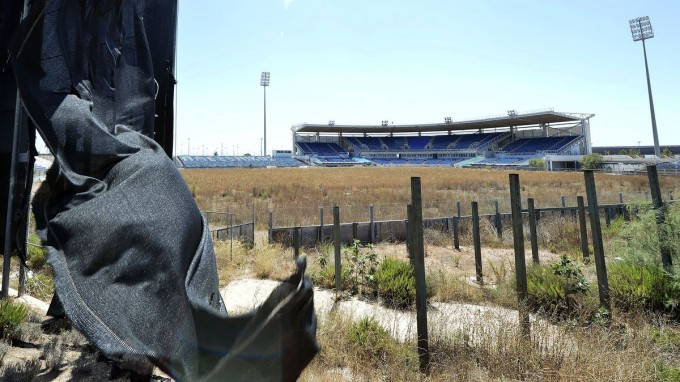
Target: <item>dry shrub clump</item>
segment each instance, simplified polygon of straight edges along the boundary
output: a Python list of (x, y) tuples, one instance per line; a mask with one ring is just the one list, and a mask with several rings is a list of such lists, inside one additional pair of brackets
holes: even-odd
[(44, 359), (46, 366), (49, 371), (58, 371), (61, 367), (64, 360), (65, 352), (65, 345), (63, 340), (61, 336), (57, 336), (44, 345), (40, 358)]
[(662, 331), (642, 321), (614, 323), (611, 328), (596, 326), (570, 329), (552, 325), (545, 321), (537, 320), (532, 323), (530, 337), (523, 336), (519, 325), (491, 321), (483, 315), (472, 321), (463, 330), (451, 331), (447, 322), (430, 322), (430, 374), (426, 377), (419, 374), (415, 339), (401, 343), (394, 339), (371, 318), (354, 322), (350, 316), (334, 313), (320, 318), (319, 335), (323, 350), (303, 374), (301, 380), (308, 381), (354, 380), (359, 381), (385, 380), (390, 381), (408, 380), (447, 381), (500, 381), (515, 380), (538, 381), (671, 381), (680, 372), (676, 353), (680, 343), (680, 334), (674, 330), (670, 336), (668, 330)]
[(256, 278), (282, 280), (293, 274), (295, 267), (292, 251), (278, 244), (267, 245), (263, 244), (252, 247), (235, 240), (233, 244), (228, 241), (215, 241), (214, 246), (220, 286), (224, 286), (237, 277), (255, 276)]

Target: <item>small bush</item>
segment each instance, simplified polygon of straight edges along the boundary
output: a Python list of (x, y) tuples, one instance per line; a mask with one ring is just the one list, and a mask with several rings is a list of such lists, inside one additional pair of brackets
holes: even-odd
[(401, 308), (405, 308), (411, 306), (415, 300), (416, 293), (414, 271), (410, 264), (391, 258), (386, 258), (380, 265), (375, 273), (375, 283), (378, 294), (382, 298), (386, 305)]
[(365, 318), (352, 325), (349, 334), (349, 342), (354, 352), (363, 360), (377, 363), (384, 358), (389, 349), (389, 342), (391, 338), (388, 332), (384, 329), (372, 318)]
[(2, 366), (4, 361), (4, 359), (7, 354), (11, 349), (11, 342), (10, 340), (0, 339), (0, 366)]
[(25, 342), (34, 344), (39, 342), (42, 338), (43, 333), (41, 328), (41, 324), (33, 322), (24, 322), (15, 329), (12, 334), (13, 338), (15, 338)]
[(59, 370), (64, 359), (65, 353), (65, 346), (63, 340), (60, 336), (55, 337), (49, 342), (44, 346), (41, 354), (41, 358), (45, 360), (46, 366), (49, 371), (57, 371)]
[(662, 267), (653, 263), (628, 260), (623, 260), (612, 263), (608, 270), (609, 277), (610, 293), (618, 309), (627, 311), (642, 310), (672, 313), (678, 316), (678, 298), (680, 298), (680, 284), (676, 278), (664, 271)]
[(536, 265), (527, 268), (527, 304), (532, 310), (545, 312), (554, 319), (572, 318), (578, 311), (579, 303), (576, 298), (576, 294), (586, 294), (589, 289), (589, 284), (578, 267), (567, 256), (562, 256), (560, 262), (549, 266)]
[(4, 381), (21, 382), (31, 382), (35, 380), (40, 371), (41, 364), (39, 358), (33, 358), (24, 362), (14, 363), (1, 368), (0, 375)]
[(529, 166), (533, 168), (545, 168), (545, 160), (542, 158), (533, 158), (529, 160)]
[(16, 302), (7, 298), (0, 301), (0, 337), (6, 337), (16, 330), (18, 327), (28, 319), (28, 312), (26, 307), (23, 303)]
[(44, 248), (37, 246), (29, 244), (28, 248), (27, 263), (30, 269), (35, 270), (33, 271), (42, 269), (45, 265), (47, 261), (47, 252)]

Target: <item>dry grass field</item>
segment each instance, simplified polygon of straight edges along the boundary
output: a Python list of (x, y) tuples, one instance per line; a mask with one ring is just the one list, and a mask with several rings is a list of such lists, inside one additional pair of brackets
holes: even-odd
[[(509, 171), (471, 169), (402, 167), (404, 168), (302, 168), (280, 169), (204, 169), (182, 170), (182, 174), (193, 193), (200, 208), (205, 211), (233, 211), (243, 220), (249, 220), (251, 206), (255, 204), (258, 227), (265, 228), (268, 208), (274, 209), (275, 226), (314, 224), (319, 221), (319, 207), (340, 206), (342, 221), (368, 221), (368, 205), (374, 204), (376, 220), (404, 219), (410, 197), (410, 177), (421, 176), (425, 217), (454, 216), (457, 201), (461, 201), (462, 213), (469, 214), (471, 201), (479, 201), (481, 214), (494, 211), (494, 201), (498, 200), (502, 211), (509, 212)], [(548, 172), (520, 171), (523, 198), (534, 197), (537, 206), (560, 206), (562, 194), (569, 205), (576, 205), (576, 196), (585, 194), (583, 175), (578, 172)], [(617, 203), (621, 192), (625, 201), (645, 198), (645, 192), (649, 190), (646, 175), (624, 175), (596, 174), (599, 204)], [(660, 181), (665, 198), (672, 191), (680, 188), (680, 177), (663, 176)], [(325, 221), (331, 222), (330, 210), (326, 210)]]
[[(318, 338), (323, 349), (301, 376), (301, 381), (664, 381), (680, 381), (680, 293), (680, 277), (667, 279), (678, 285), (654, 284), (654, 280), (668, 280), (660, 273), (626, 275), (638, 268), (615, 268), (619, 264), (644, 258), (657, 263), (659, 250), (654, 216), (648, 214), (627, 223), (619, 219), (603, 229), (605, 252), (615, 298), (611, 320), (599, 313), (594, 263), (581, 260), (579, 228), (574, 218), (557, 213), (539, 220), (538, 239), (542, 268), (530, 267), (534, 285), (532, 295), (569, 301), (572, 310), (568, 316), (557, 316), (549, 302), (544, 312), (536, 309), (531, 338), (523, 337), (516, 326), (501, 326), (488, 315), (429, 320), (431, 371), (428, 376), (419, 373), (415, 340), (399, 340), (371, 320), (358, 321), (354, 316), (335, 311), (319, 315)], [(318, 223), (319, 207), (340, 206), (343, 222), (368, 220), (368, 204), (375, 205), (376, 219), (403, 219), (410, 199), (410, 177), (419, 176), (422, 180), (425, 217), (454, 216), (456, 201), (461, 201), (463, 214), (469, 214), (470, 201), (479, 201), (481, 213), (491, 213), (497, 199), (503, 212), (509, 211), (508, 171), (431, 168), (358, 168), (338, 169), (306, 168), (298, 169), (250, 169), (182, 170), (183, 174), (202, 211), (236, 212), (237, 220), (248, 220), (254, 204), (258, 225), (254, 247), (222, 241), (214, 242), (220, 287), (244, 278), (283, 280), (294, 270), (292, 249), (266, 243), (267, 211), (273, 208), (276, 226)], [(453, 250), (450, 235), (432, 229), (424, 232), (426, 277), (432, 311), (442, 304), (467, 304), (474, 309), (510, 309), (514, 318), (518, 304), (514, 286), (513, 243), (509, 228), (499, 237), (489, 219), (482, 219), (481, 227), (484, 286), (473, 282), (476, 273), (469, 225), (461, 225), (461, 251)], [(39, 328), (40, 317), (21, 324), (13, 335), (40, 347), (24, 353), (0, 341), (0, 363), (6, 353), (5, 368), (0, 370), (0, 380), (12, 370), (9, 366), (36, 363), (37, 380), (100, 380), (106, 378), (111, 366), (97, 360), (97, 352), (82, 339), (74, 346), (69, 341), (77, 332), (46, 334)], [(576, 195), (585, 195), (582, 173), (554, 173), (522, 171), (522, 198), (535, 197), (538, 206), (559, 206), (561, 195), (567, 196), (567, 204), (574, 205)], [(622, 192), (626, 201), (644, 200), (649, 189), (646, 175), (596, 175), (600, 204), (616, 203)], [(353, 261), (351, 247), (343, 249), (343, 267), (354, 268), (348, 282), (374, 261), (381, 263), (393, 258), (407, 264), (408, 260), (404, 243), (380, 243), (374, 247), (362, 247)], [(323, 264), (332, 261), (332, 246), (328, 243), (301, 251), (308, 259), (308, 273), (318, 287), (331, 289), (334, 281)], [(570, 292), (559, 298), (550, 294), (570, 284), (545, 276), (563, 259), (568, 257), (590, 285), (586, 293)], [(28, 284), (28, 292), (48, 302), (52, 295), (50, 271), (44, 264), (44, 252), (30, 254), (36, 275)], [(671, 235), (678, 272), (680, 243), (680, 205), (671, 206), (668, 222), (675, 231)], [(677, 304), (677, 311), (640, 303), (653, 297), (656, 286), (666, 288), (676, 295), (661, 294), (665, 303)], [(345, 295), (342, 299), (359, 299), (378, 306), (386, 301), (362, 291)], [(680, 177), (661, 177), (663, 196), (680, 188)], [(464, 329), (451, 330), (450, 323), (469, 320)], [(57, 350), (49, 350), (49, 342), (61, 340)], [(326, 224), (331, 222), (330, 209), (326, 209)], [(531, 257), (526, 237), (527, 259)], [(16, 286), (16, 271), (10, 284)], [(58, 353), (65, 357), (52, 362)], [(49, 368), (56, 361), (56, 372)]]

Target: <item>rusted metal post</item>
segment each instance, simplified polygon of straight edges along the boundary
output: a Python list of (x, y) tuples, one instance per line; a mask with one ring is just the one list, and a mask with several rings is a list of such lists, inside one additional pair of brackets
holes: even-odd
[(375, 225), (374, 218), (374, 209), (373, 204), (369, 204), (369, 214), (370, 234), (370, 243), (375, 245), (376, 239)]
[(319, 217), (320, 225), (318, 239), (321, 242), (325, 241), (324, 240), (323, 232), (324, 226), (324, 209), (322, 205), (319, 209)]
[(294, 227), (293, 230), (293, 258), (296, 259), (299, 257), (300, 253), (300, 239), (301, 227)]

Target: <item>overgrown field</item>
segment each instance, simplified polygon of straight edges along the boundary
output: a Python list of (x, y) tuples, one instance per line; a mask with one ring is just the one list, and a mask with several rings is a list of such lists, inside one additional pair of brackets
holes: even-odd
[[(424, 217), (454, 216), (457, 201), (461, 202), (462, 214), (469, 214), (471, 201), (479, 201), (480, 213), (492, 213), (497, 199), (502, 211), (509, 212), (509, 190), (508, 171), (448, 168), (406, 168), (307, 168), (285, 169), (206, 169), (182, 170), (182, 174), (193, 193), (200, 208), (205, 211), (235, 212), (237, 220), (250, 221), (251, 205), (255, 205), (258, 228), (266, 228), (269, 208), (273, 209), (275, 226), (319, 224), (319, 207), (325, 207), (325, 222), (332, 222), (330, 206), (340, 205), (342, 221), (368, 221), (370, 203), (374, 205), (376, 220), (405, 219), (407, 205), (410, 200), (410, 176), (422, 177)], [(576, 195), (586, 195), (582, 173), (558, 173), (521, 171), (522, 198), (533, 197), (538, 207), (561, 206), (561, 196), (565, 196), (568, 205), (576, 206)], [(622, 175), (596, 174), (599, 204), (618, 203), (620, 192), (625, 200), (646, 199), (645, 192), (649, 190), (647, 177), (643, 175)], [(663, 176), (660, 180), (664, 196), (668, 198), (668, 192), (680, 189), (680, 177)]]
[[(518, 328), (481, 313), (429, 321), (431, 368), (429, 377), (419, 373), (415, 339), (400, 340), (376, 317), (359, 317), (337, 311), (319, 315), (318, 337), (323, 349), (302, 376), (303, 381), (565, 381), (680, 381), (680, 207), (680, 203), (669, 206), (660, 242), (655, 214), (645, 194), (649, 189), (647, 177), (597, 174), (599, 204), (617, 203), (621, 192), (625, 201), (637, 201), (629, 209), (632, 220), (614, 219), (608, 228), (603, 222), (603, 236), (613, 311), (600, 310), (594, 263), (582, 259), (578, 221), (569, 214), (548, 214), (539, 220), (538, 231), (541, 265), (528, 265), (528, 297), (522, 307), (533, 312), (532, 337), (523, 337)], [(259, 226), (254, 247), (220, 241), (214, 243), (221, 287), (241, 278), (284, 280), (294, 269), (292, 249), (266, 243), (267, 210), (274, 209), (275, 225), (318, 223), (320, 207), (340, 206), (343, 221), (367, 221), (369, 203), (375, 205), (376, 219), (403, 219), (410, 199), (410, 176), (421, 176), (425, 217), (454, 216), (456, 201), (460, 201), (466, 215), (471, 201), (480, 201), (481, 213), (491, 213), (497, 199), (503, 212), (509, 211), (508, 172), (464, 169), (409, 168), (309, 169), (187, 170), (182, 173), (202, 210), (240, 213), (235, 222), (248, 220), (254, 203)], [(424, 234), (427, 293), (431, 312), (453, 303), (479, 309), (507, 312), (514, 323), (519, 305), (516, 294), (512, 235), (508, 224), (500, 237), (489, 219), (481, 219), (483, 285), (475, 282), (475, 267), (469, 221), (461, 225), (461, 251), (453, 250), (451, 234), (427, 229)], [(78, 346), (64, 345), (66, 338), (45, 337), (35, 318), (30, 320), (23, 308), (8, 304), (0, 307), (0, 361), (7, 355), (0, 378), (22, 371), (45, 374), (65, 369), (87, 377), (108, 372), (108, 365), (98, 362), (95, 350), (79, 337)], [(359, 243), (342, 248), (342, 272), (343, 300), (354, 299), (401, 312), (414, 312), (415, 282), (404, 244), (391, 242), (373, 246)], [(569, 205), (575, 205), (575, 195), (585, 195), (582, 173), (521, 172), (522, 198), (535, 197), (538, 206), (559, 206), (563, 194)], [(308, 273), (317, 287), (334, 289), (334, 250), (330, 242), (301, 251), (308, 259)], [(33, 271), (28, 278), (27, 292), (48, 302), (52, 294), (51, 270), (45, 263), (45, 253), (32, 235), (28, 263)], [(15, 339), (37, 344), (40, 348), (28, 358), (17, 356), (6, 340)], [(679, 177), (661, 177), (664, 200), (680, 186)], [(659, 264), (661, 248), (673, 254), (674, 268), (669, 273)], [(68, 361), (54, 360), (54, 348), (74, 350)], [(527, 263), (531, 263), (529, 228), (524, 226)], [(326, 209), (326, 225), (331, 222), (330, 209)], [(60, 346), (51, 346), (52, 341), (62, 341)], [(17, 285), (15, 272), (10, 284)]]

